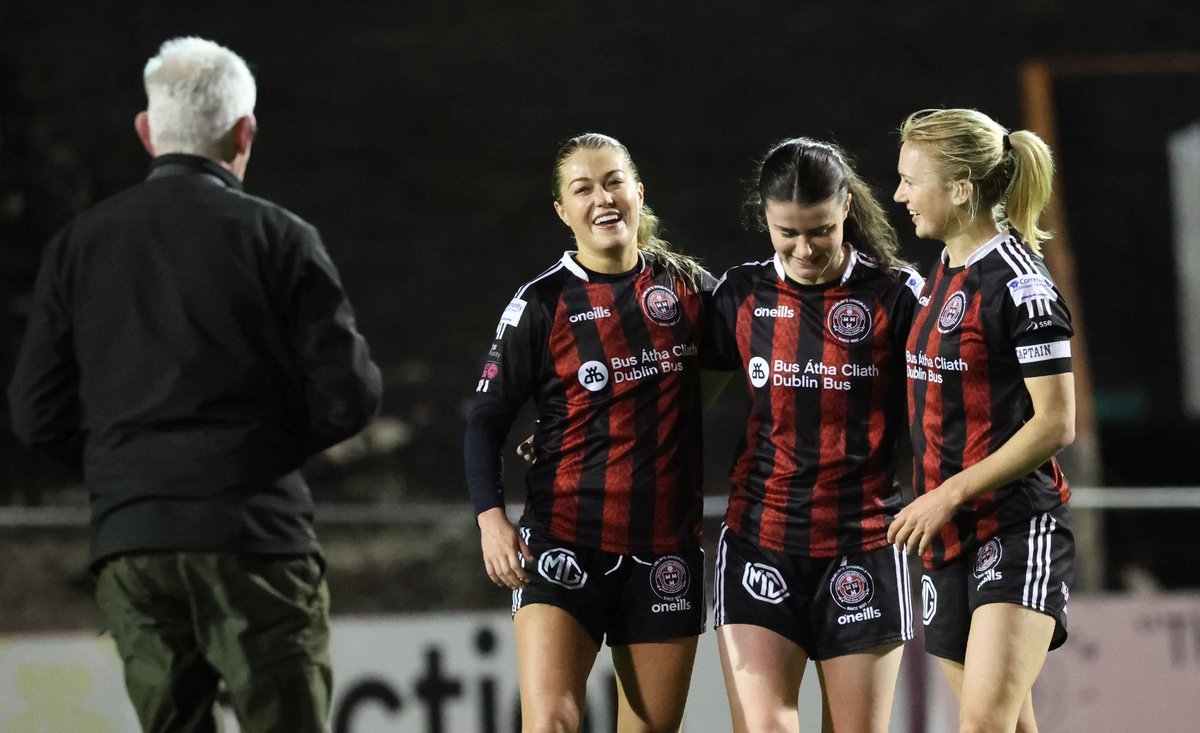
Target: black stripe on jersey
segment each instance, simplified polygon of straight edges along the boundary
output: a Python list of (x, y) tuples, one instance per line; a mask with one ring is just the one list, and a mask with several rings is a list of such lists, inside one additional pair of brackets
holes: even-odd
[[(576, 489), (578, 505), (575, 517), (576, 534), (574, 542), (595, 547), (602, 535), (604, 490), (592, 488), (586, 489), (582, 487), (605, 487), (609, 428), (608, 410), (595, 409), (596, 418), (588, 424), (584, 445), (589, 447), (601, 445), (605, 446), (606, 457), (602, 460), (596, 460), (585, 454)], [(567, 313), (583, 313), (592, 309), (594, 305), (588, 296), (587, 288), (580, 282), (572, 282), (563, 288), (562, 301)], [(571, 325), (577, 350), (580, 344), (602, 344), (597, 321), (581, 320)], [(587, 393), (588, 400), (594, 405), (602, 404), (611, 398), (612, 383), (610, 375), (610, 383), (602, 390)], [(568, 413), (583, 409), (568, 407)], [(581, 352), (579, 362), (587, 361)]]
[[(886, 383), (897, 394), (904, 382), (894, 382), (894, 375), (881, 375), (872, 381), (872, 389), (853, 389), (846, 392), (846, 408), (844, 428), (845, 456), (866, 456), (870, 454), (871, 420), (878, 413), (873, 408), (873, 400), (880, 399), (880, 408), (885, 408), (880, 392)], [(838, 547), (861, 546), (863, 542), (862, 509), (864, 494), (863, 482), (874, 480), (880, 466), (866, 461), (858, 473), (847, 471), (839, 483), (838, 502)], [(847, 353), (846, 364), (874, 364), (873, 350), (876, 339), (872, 336), (845, 346)], [(880, 306), (871, 312), (873, 333), (880, 330), (879, 319), (888, 315)], [(887, 439), (895, 437), (888, 434), (885, 426), (883, 446), (889, 445)], [(833, 342), (826, 329), (821, 332), (827, 341)], [(847, 521), (845, 517), (855, 517), (858, 521)], [(884, 454), (896, 452), (884, 450)], [(846, 378), (840, 374), (836, 379)], [(827, 308), (834, 307), (832, 301)]]
[[(962, 385), (962, 377), (944, 374), (942, 378), (958, 380), (959, 386), (953, 389), (947, 389), (947, 382), (940, 384), (940, 410), (938, 416), (939, 432), (941, 443), (939, 473), (942, 482), (960, 471), (967, 440), (967, 419), (947, 419), (948, 416), (956, 416), (964, 411)], [(926, 353), (929, 358), (942, 357), (949, 360), (957, 359), (961, 353), (961, 336), (970, 313), (980, 294), (967, 288), (969, 278), (962, 276), (966, 269), (955, 273), (944, 273), (938, 284), (937, 296), (932, 301), (944, 305), (948, 293), (953, 290), (961, 291), (965, 297), (963, 324), (947, 333), (938, 332), (940, 339), (936, 354)], [(930, 313), (931, 326), (936, 329), (940, 316), (940, 307), (937, 313)]]

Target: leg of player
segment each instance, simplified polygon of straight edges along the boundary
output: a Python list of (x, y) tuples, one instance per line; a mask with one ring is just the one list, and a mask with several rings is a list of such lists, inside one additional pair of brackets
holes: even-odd
[(519, 682), (523, 733), (544, 733), (581, 730), (586, 701), (586, 682), (599, 650), (598, 645), (577, 620), (563, 609), (545, 604), (532, 604), (519, 609), (514, 618), (519, 674)]
[(613, 647), (612, 656), (619, 686), (618, 733), (675, 733), (680, 729), (687, 697), (699, 637), (693, 636), (652, 643), (639, 643)]
[(973, 733), (977, 731), (1013, 731), (1022, 718), (1027, 727), (1018, 729), (1026, 733), (1037, 730), (1032, 713), (1031, 689), (1044, 663), (1055, 625), (1054, 618), (1028, 608), (1011, 603), (991, 603), (979, 607), (973, 612), (962, 678), (960, 704), (960, 731)]
[(766, 628), (749, 624), (726, 624), (717, 629), (718, 645), (735, 733), (766, 731), (783, 733), (799, 731), (798, 695), (808, 657), (804, 650), (792, 641)]
[[(938, 662), (943, 675), (957, 700), (961, 701), (961, 695), (963, 676), (963, 666), (950, 660), (938, 658)], [(1015, 733), (1039, 733), (1033, 708), (1032, 690), (1022, 704)]]
[(865, 651), (832, 658), (816, 663), (829, 713), (829, 722), (823, 726), (826, 730), (842, 733), (886, 733), (888, 729), (895, 689), (903, 652), (903, 643), (897, 642), (878, 646)]

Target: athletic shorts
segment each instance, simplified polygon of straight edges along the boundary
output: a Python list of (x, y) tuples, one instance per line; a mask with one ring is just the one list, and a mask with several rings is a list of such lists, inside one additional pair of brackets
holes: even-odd
[(1056, 622), (1049, 649), (1060, 647), (1067, 638), (1067, 602), (1075, 568), (1075, 545), (1066, 504), (1036, 516), (1023, 525), (1014, 526), (987, 540), (981, 546), (939, 569), (925, 569), (922, 579), (922, 599), (925, 645), (927, 653), (959, 663), (964, 663), (972, 614), (980, 606), (992, 603), (1009, 603), (1023, 606), (1051, 616)]
[(531, 582), (524, 588), (513, 592), (513, 614), (525, 606), (542, 603), (563, 609), (580, 622), (599, 647), (604, 639), (610, 647), (696, 636), (704, 632), (706, 623), (703, 549), (697, 548), (661, 556), (616, 554), (561, 542), (529, 528), (522, 528), (521, 533), (535, 558), (533, 567), (526, 567)]
[(858, 652), (888, 643), (905, 641), (913, 637), (912, 599), (906, 555), (890, 545), (872, 551), (830, 558), (814, 558), (766, 550), (739, 537), (723, 525), (718, 543), (715, 573), (715, 627), (727, 624), (751, 624), (769, 629), (801, 646), (812, 660), (823, 660)]

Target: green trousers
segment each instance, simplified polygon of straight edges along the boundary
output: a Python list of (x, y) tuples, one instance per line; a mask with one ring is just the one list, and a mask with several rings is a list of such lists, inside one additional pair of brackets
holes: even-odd
[(220, 729), (215, 704), (221, 679), (230, 693), (242, 733), (327, 733), (332, 680), (329, 652), (328, 593), (321, 565), (314, 556), (277, 556), (181, 551), (122, 555), (102, 565), (96, 593), (123, 662), (126, 687), (145, 733), (215, 733)]

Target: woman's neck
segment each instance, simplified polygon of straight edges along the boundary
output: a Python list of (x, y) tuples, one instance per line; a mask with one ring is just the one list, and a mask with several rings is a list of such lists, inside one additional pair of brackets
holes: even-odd
[(975, 218), (965, 227), (945, 241), (950, 267), (963, 267), (971, 255), (981, 247), (994, 238), (999, 230), (997, 223), (989, 216)]
[(576, 258), (580, 265), (591, 271), (604, 274), (620, 274), (632, 270), (638, 264), (638, 250), (636, 246), (619, 248), (597, 253), (578, 248)]

